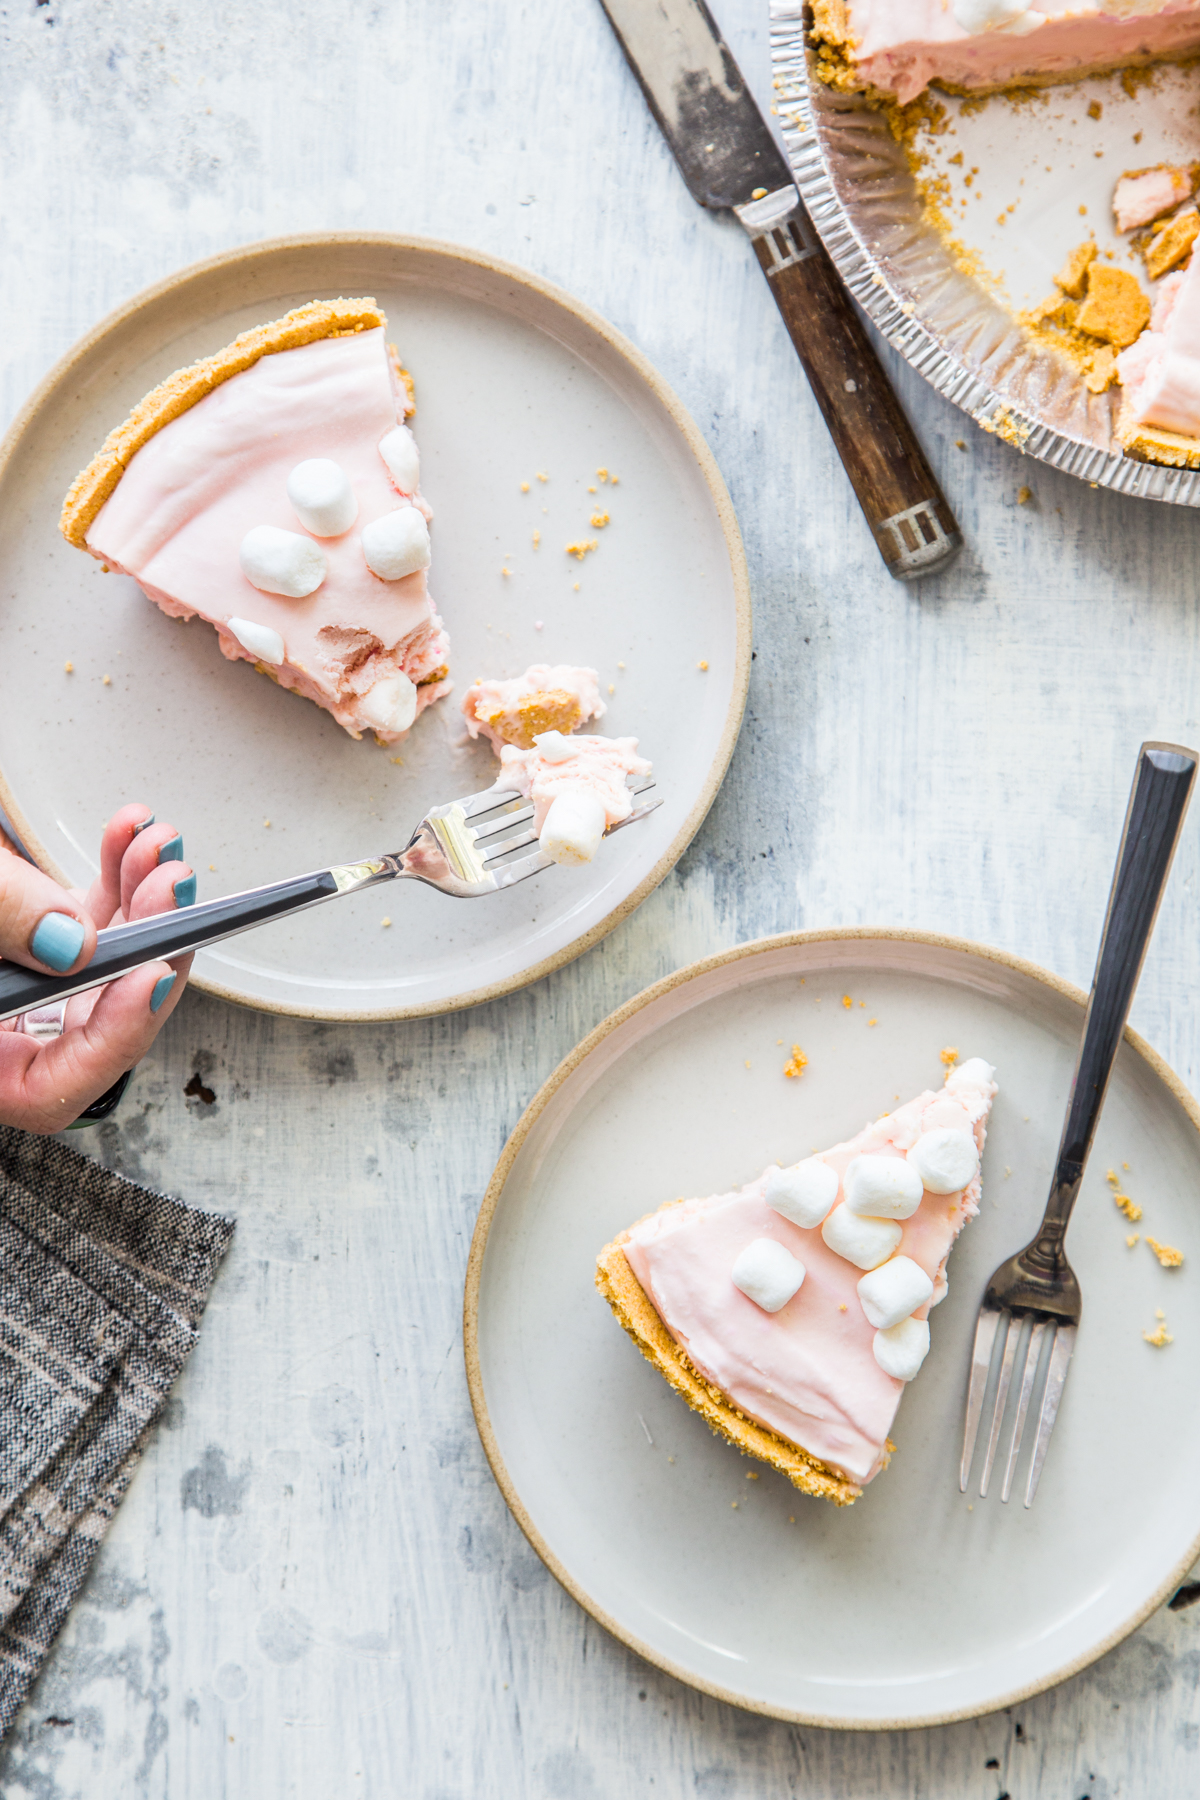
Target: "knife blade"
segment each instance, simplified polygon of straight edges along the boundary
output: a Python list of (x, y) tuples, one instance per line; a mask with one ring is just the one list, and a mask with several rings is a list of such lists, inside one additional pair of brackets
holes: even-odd
[(600, 0), (694, 199), (709, 210), (733, 210), (749, 237), (886, 566), (898, 580), (930, 575), (946, 567), (963, 544), (958, 525), (857, 313), (802, 204), (786, 160), (746, 83), (704, 0)]

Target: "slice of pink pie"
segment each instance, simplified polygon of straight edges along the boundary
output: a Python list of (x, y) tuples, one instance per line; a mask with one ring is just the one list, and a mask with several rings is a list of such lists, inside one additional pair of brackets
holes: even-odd
[(980, 1208), (980, 1158), (995, 1087), (991, 1066), (978, 1057), (951, 1071), (941, 1092), (927, 1091), (842, 1144), (784, 1170), (775, 1164), (756, 1180), (730, 1193), (668, 1203), (616, 1237), (599, 1255), (596, 1284), (640, 1349), (690, 1405), (740, 1450), (781, 1470), (803, 1491), (845, 1506), (888, 1462), (890, 1430), (906, 1383), (917, 1374), (929, 1346), (928, 1313), (947, 1293), (946, 1262), (959, 1231)]
[(280, 684), (314, 701), (356, 738), (369, 729), (387, 744), (401, 739), (424, 708), (448, 691), (448, 640), (427, 588), (430, 510), (419, 490), (418, 451), (405, 419), (413, 412), (412, 385), (386, 338), (386, 317), (370, 298), (314, 302), (244, 334), (221, 351), (173, 374), (143, 399), (71, 486), (60, 525), (68, 540), (134, 580), (170, 616), (204, 618), (217, 629), (225, 656), (249, 661)]

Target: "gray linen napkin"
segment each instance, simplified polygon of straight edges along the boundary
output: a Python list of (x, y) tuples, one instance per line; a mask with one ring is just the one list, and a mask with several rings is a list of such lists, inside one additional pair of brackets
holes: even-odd
[(141, 1450), (193, 1345), (212, 1281), (233, 1234), (233, 1221), (191, 1209), (98, 1166), (54, 1138), (34, 1137), (0, 1125), (0, 1739), (8, 1731), (76, 1597), (133, 1473)]

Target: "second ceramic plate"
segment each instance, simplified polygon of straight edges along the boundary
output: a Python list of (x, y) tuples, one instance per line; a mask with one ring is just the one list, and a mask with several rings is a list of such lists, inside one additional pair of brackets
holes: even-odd
[[(132, 580), (109, 574), (59, 538), (56, 519), (67, 484), (135, 401), (169, 372), (313, 296), (374, 295), (416, 381), (423, 488), (435, 511), (432, 591), (447, 621), (459, 694), (479, 675), (511, 675), (540, 660), (597, 666), (609, 706), (605, 734), (638, 736), (655, 766), (661, 810), (613, 839), (587, 870), (553, 870), (497, 898), (460, 903), (413, 883), (349, 898), (232, 940), (198, 956), (194, 982), (231, 1000), (314, 1018), (406, 1017), (467, 1005), (511, 990), (578, 954), (639, 903), (675, 863), (711, 805), (739, 728), (751, 660), (748, 586), (738, 527), (713, 457), (686, 412), (641, 355), (596, 315), (526, 272), (429, 240), (328, 235), (253, 246), (183, 272), (107, 319), (46, 379), (0, 451), (0, 648), (7, 694), (0, 716), (0, 800), (38, 861), (74, 884), (90, 881), (103, 820), (121, 801), (140, 797), (183, 829), (205, 898), (402, 846), (426, 807), (488, 786), (498, 768), (486, 746), (468, 746), (455, 696), (431, 710), (399, 752), (352, 740), (325, 714), (220, 655), (215, 632), (196, 620), (184, 628), (155, 609)], [(592, 538), (598, 547), (578, 562), (565, 546)]]
[[(824, 1726), (875, 1727), (935, 1724), (1008, 1705), (1075, 1672), (1133, 1629), (1185, 1574), (1200, 1549), (1200, 1336), (1191, 1295), (1200, 1248), (1200, 1112), (1169, 1070), (1133, 1033), (1123, 1043), (1071, 1234), (1070, 1253), (1085, 1294), (1077, 1351), (1034, 1508), (959, 1493), (958, 1471), (968, 1355), (978, 1300), (992, 1267), (1030, 1238), (1044, 1205), (1083, 1019), (1085, 995), (1031, 965), (955, 940), (861, 931), (766, 940), (692, 966), (648, 990), (599, 1027), (545, 1085), (511, 1138), (482, 1207), (469, 1269), (465, 1316), (468, 1374), (481, 1437), (509, 1504), (539, 1554), (582, 1605), (640, 1654), (697, 1687), (757, 1711)], [(983, 1208), (952, 1253), (949, 1295), (932, 1316), (932, 1353), (899, 1407), (893, 1464), (845, 1511), (809, 1498), (712, 1435), (637, 1352), (592, 1286), (595, 1253), (624, 1226), (675, 1196), (719, 1192), (851, 1135), (900, 1099), (941, 1084), (946, 1047), (994, 1061), (1000, 1086), (985, 1147)], [(1104, 1172), (1112, 1165), (1144, 1214), (1135, 1227), (1116, 1210)], [(1143, 1234), (1184, 1250), (1183, 1269), (1161, 1268)], [(801, 1080), (782, 1073), (793, 1042), (809, 1057)], [(1170, 1344), (1149, 1345), (1164, 1315)]]

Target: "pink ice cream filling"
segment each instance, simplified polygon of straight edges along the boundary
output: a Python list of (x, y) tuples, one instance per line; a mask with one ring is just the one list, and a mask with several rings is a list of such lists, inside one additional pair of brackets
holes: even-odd
[(497, 789), (515, 791), (534, 801), (534, 829), (540, 832), (554, 799), (570, 791), (591, 793), (604, 807), (607, 828), (629, 817), (635, 800), (628, 784), (630, 778), (646, 778), (652, 773), (652, 763), (637, 753), (638, 739), (631, 737), (612, 739), (579, 733), (570, 739), (574, 753), (564, 761), (552, 761), (542, 755), (537, 746), (527, 751), (505, 743), (500, 749), (501, 771), (495, 783)]
[[(874, 1333), (856, 1291), (864, 1272), (826, 1246), (819, 1227), (804, 1231), (766, 1205), (765, 1174), (739, 1190), (667, 1206), (633, 1227), (622, 1247), (630, 1266), (667, 1328), (703, 1376), (716, 1385), (740, 1411), (859, 1483), (868, 1483), (887, 1462), (886, 1443), (905, 1384), (882, 1371), (873, 1354)], [(987, 1064), (977, 1058), (951, 1074), (941, 1092), (927, 1091), (821, 1156), (841, 1176), (860, 1153), (903, 1156), (924, 1132), (942, 1128), (971, 1130), (981, 1152), (995, 1086)], [(914, 1315), (922, 1319), (946, 1295), (946, 1260), (959, 1231), (979, 1209), (981, 1185), (978, 1174), (962, 1192), (944, 1195), (925, 1192), (894, 1253), (917, 1262), (934, 1283), (934, 1297)], [(799, 1290), (780, 1312), (769, 1315), (733, 1285), (731, 1270), (738, 1253), (758, 1237), (776, 1240), (804, 1265), (806, 1276)]]
[(948, 0), (850, 0), (848, 11), (857, 70), (866, 81), (908, 103), (932, 81), (971, 88), (1003, 85), (1024, 76), (1059, 77), (1096, 65), (1115, 66), (1139, 58), (1178, 55), (1200, 44), (1200, 7), (1173, 0), (1113, 0), (1105, 7), (1079, 0), (1072, 7), (1052, 6), (1029, 10), (1009, 26), (971, 33), (958, 24)]
[(520, 676), (509, 679), (481, 680), (473, 684), (463, 697), (461, 705), (470, 738), (487, 737), (499, 755), (523, 722), (518, 705), (531, 695), (553, 691), (567, 692), (575, 697), (580, 707), (579, 725), (603, 717), (607, 709), (600, 696), (598, 672), (594, 669), (564, 665), (534, 664)]
[(1165, 277), (1158, 287), (1149, 329), (1117, 357), (1117, 370), (1130, 416), (1134, 421), (1191, 437), (1200, 436), (1200, 261), (1194, 255), (1185, 270)]
[(1115, 222), (1119, 231), (1126, 232), (1159, 218), (1188, 197), (1192, 190), (1192, 181), (1188, 169), (1162, 165), (1134, 175), (1122, 176), (1114, 188), (1113, 207)]
[[(375, 684), (404, 673), (417, 687), (417, 714), (449, 689), (450, 683), (427, 680), (448, 662), (448, 637), (429, 597), (425, 571), (384, 582), (366, 564), (360, 540), (364, 526), (407, 503), (432, 516), (420, 492), (402, 496), (378, 451), (379, 442), (404, 419), (405, 403), (392, 372), (382, 327), (269, 355), (216, 388), (156, 433), (135, 455), (86, 535), (89, 550), (132, 578), (164, 612), (184, 619), (199, 615), (217, 628), (225, 657), (258, 662), (227, 628), (231, 617), (272, 629), (284, 640), (284, 661), (269, 670), (282, 685), (316, 702), (354, 736), (371, 729), (389, 743), (407, 734), (381, 730), (360, 705)], [(269, 525), (306, 536), (286, 494), (287, 478), (298, 462), (323, 457), (341, 464), (357, 496), (360, 511), (352, 527), (339, 537), (317, 539), (329, 569), (318, 590), (301, 600), (264, 592), (249, 583), (238, 562), (242, 538), (255, 526)]]

